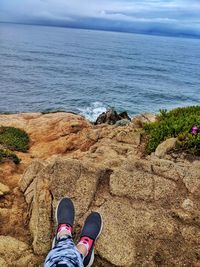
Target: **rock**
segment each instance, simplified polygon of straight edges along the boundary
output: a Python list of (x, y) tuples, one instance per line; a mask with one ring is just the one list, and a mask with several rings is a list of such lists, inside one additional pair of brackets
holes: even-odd
[(43, 161), (39, 160), (35, 159), (37, 160), (33, 160), (29, 166), (25, 171), (22, 177), (19, 182), (19, 186), (22, 192), (26, 192), (25, 191), (35, 178), (39, 172), (40, 171), (44, 168), (45, 164)]
[(115, 124), (117, 126), (125, 126), (130, 124), (130, 120), (126, 119), (120, 119), (122, 120), (118, 120)]
[(41, 114), (42, 113), (27, 114), (23, 113), (8, 115), (0, 115), (0, 125), (5, 126), (10, 126), (17, 127), (26, 131), (29, 135), (31, 141), (30, 146), (29, 152), (32, 157), (37, 157), (45, 159), (53, 155), (62, 154), (68, 151), (74, 150), (78, 148), (83, 145), (89, 148), (93, 144), (84, 144), (88, 141), (87, 138), (87, 134), (90, 130), (92, 126), (87, 120), (80, 116), (75, 114), (62, 112), (57, 113)]
[(177, 189), (176, 183), (175, 182), (164, 178), (159, 176), (154, 176), (154, 198), (155, 200), (159, 200), (163, 199), (169, 204), (174, 201), (175, 203), (178, 198), (179, 193)]
[(35, 179), (28, 187), (24, 193), (25, 199), (26, 199), (26, 203), (29, 205), (31, 205), (32, 202), (34, 197), (35, 183)]
[[(60, 138), (61, 137), (66, 136), (73, 133), (75, 134), (81, 131), (82, 129), (91, 127), (90, 126), (90, 124), (82, 117), (81, 116), (70, 113), (59, 112), (57, 113), (53, 113), (45, 114), (37, 118), (30, 120), (29, 119), (29, 123), (26, 128), (28, 133), (30, 134), (31, 138), (34, 142), (37, 141), (45, 141), (45, 142), (49, 141), (53, 141)], [(35, 131), (35, 128), (37, 128), (37, 131)]]
[(8, 267), (8, 265), (4, 259), (2, 258), (0, 258), (0, 266), (4, 267)]
[[(0, 124), (12, 126), (18, 125), (28, 132), (31, 138), (30, 150), (26, 153), (20, 152), (21, 163), (17, 166), (6, 163), (0, 165), (0, 181), (9, 186), (11, 192), (0, 199), (0, 230), (2, 235), (0, 239), (0, 266), (12, 266), (27, 267), (42, 266), (46, 255), (51, 246), (55, 223), (54, 215), (57, 202), (64, 196), (70, 196), (75, 204), (76, 216), (74, 227), (75, 237), (77, 237), (86, 216), (92, 211), (99, 211), (103, 217), (104, 225), (103, 231), (97, 242), (94, 266), (98, 267), (159, 266), (197, 266), (200, 258), (199, 240), (200, 214), (200, 205), (199, 201), (200, 193), (200, 161), (189, 161), (184, 157), (176, 157), (160, 158), (154, 155), (146, 156), (143, 151), (142, 129), (137, 128), (145, 122), (153, 121), (157, 117), (148, 115), (142, 115), (137, 126), (134, 121), (124, 127), (103, 124), (94, 126), (78, 115), (62, 113), (56, 114), (20, 114), (0, 117)], [(2, 241), (3, 237), (7, 241)]]
[(114, 109), (110, 109), (106, 111), (99, 115), (95, 123), (95, 125), (104, 123), (111, 124), (115, 124), (118, 119), (119, 121), (119, 118), (117, 113)]
[(15, 261), (15, 266), (18, 267), (28, 267), (26, 266), (30, 267), (43, 266), (43, 264), (41, 265), (39, 265), (38, 259), (35, 255), (30, 253), (30, 254), (25, 255), (27, 256), (22, 255), (22, 257), (21, 257)]
[(51, 242), (51, 235), (52, 229), (51, 216), (52, 202), (52, 198), (47, 185), (45, 181), (43, 181), (37, 180), (36, 183), (33, 202), (32, 211), (30, 221), (30, 230), (33, 237), (33, 243), (32, 243), (34, 252), (37, 256), (38, 255), (46, 254), (50, 248)]
[(0, 196), (2, 196), (10, 192), (10, 190), (8, 186), (1, 183), (0, 184)]
[[(105, 123), (110, 124), (111, 124), (111, 125), (116, 123), (117, 121), (124, 120), (124, 119), (129, 121), (131, 120), (127, 113), (128, 112), (123, 112), (119, 114), (112, 108), (109, 109), (105, 112), (104, 112), (98, 116), (98, 117), (95, 123), (96, 125), (99, 124)], [(120, 124), (119, 122), (118, 124)]]
[(196, 267), (200, 267), (200, 261), (196, 261), (192, 263), (193, 265), (192, 266)]
[(177, 138), (170, 138), (166, 140), (160, 144), (158, 146), (156, 149), (155, 154), (157, 157), (162, 158), (171, 150), (174, 148), (175, 148), (177, 140)]
[[(50, 178), (51, 178), (50, 191), (53, 196), (55, 203), (59, 201), (61, 197), (68, 195), (73, 199), (76, 209), (76, 213), (77, 217), (78, 217), (86, 212), (93, 199), (97, 187), (98, 181), (102, 171), (91, 164), (87, 163), (82, 164), (81, 161), (68, 159), (69, 160), (63, 160), (58, 158), (55, 162), (51, 165), (54, 170), (53, 176), (52, 174)], [(59, 179), (59, 183), (57, 182)]]
[(198, 227), (192, 226), (185, 226), (181, 229), (181, 233), (184, 239), (189, 242), (192, 243), (196, 242), (199, 246), (200, 244), (200, 232)]
[[(180, 177), (179, 171), (180, 172), (181, 172), (183, 168), (183, 167), (169, 160), (163, 159), (158, 159), (157, 157), (153, 157), (151, 156), (148, 160), (148, 164), (150, 164), (152, 169), (153, 173), (171, 180), (178, 181)], [(147, 164), (147, 161), (145, 161), (145, 164)], [(144, 161), (142, 161), (143, 163), (144, 165), (144, 162)]]
[(121, 167), (121, 168), (113, 173), (110, 178), (110, 189), (112, 194), (119, 196), (125, 196), (130, 197), (134, 199), (146, 200), (150, 200), (153, 199), (153, 175), (139, 171), (139, 170), (128, 171)]
[(185, 185), (189, 191), (191, 193), (198, 197), (200, 196), (200, 162), (198, 161), (194, 161), (190, 167), (186, 170), (185, 171), (183, 181)]
[[(112, 201), (108, 201), (98, 210), (101, 214), (103, 218), (104, 222), (104, 226), (103, 231), (101, 237), (97, 242), (97, 250), (101, 257), (105, 258), (109, 262), (116, 266), (131, 266), (134, 262), (135, 255), (136, 253), (133, 247), (134, 241), (133, 237), (129, 235), (131, 231), (125, 231), (125, 228), (129, 226), (129, 219), (128, 221), (128, 225), (123, 225), (123, 223), (120, 219), (121, 215), (125, 220), (126, 212), (129, 209), (130, 212), (130, 204), (126, 201), (121, 205), (120, 201)], [(111, 241), (111, 240), (115, 240), (115, 243)], [(107, 240), (105, 243), (106, 237), (107, 235)], [(117, 212), (119, 214), (116, 216)], [(120, 207), (120, 209), (116, 207)]]
[(141, 128), (143, 127), (145, 123), (150, 123), (155, 122), (157, 118), (155, 114), (148, 113), (144, 113), (144, 114), (139, 115), (132, 118), (131, 122), (133, 126), (137, 128)]
[(88, 156), (88, 161), (92, 163), (98, 163), (104, 168), (112, 168), (110, 169), (120, 166), (124, 158), (124, 154), (126, 154), (127, 150), (127, 148), (122, 147), (108, 146), (110, 145), (106, 142), (104, 143), (103, 143), (99, 146), (94, 148), (96, 149), (90, 153), (88, 153), (87, 158)]
[(126, 111), (119, 113), (120, 120), (121, 119), (125, 119), (131, 121), (131, 119)]
[[(0, 236), (0, 253), (1, 257), (8, 265), (9, 266), (18, 266), (16, 265), (15, 265), (15, 261), (27, 255), (31, 255), (31, 251), (28, 245), (24, 242), (18, 240), (12, 237), (8, 236)], [(26, 265), (20, 265), (23, 267), (28, 266)], [(3, 266), (5, 265), (0, 265)]]
[[(2, 114), (1, 113), (0, 120), (0, 125), (3, 126), (15, 127), (17, 128), (24, 129), (26, 126), (27, 122), (23, 115), (23, 113), (19, 114), (7, 114), (9, 115), (5, 114), (6, 115)], [(39, 117), (41, 114), (42, 113), (38, 113)], [(29, 114), (31, 114), (30, 112)]]
[[(51, 239), (52, 223), (51, 219), (52, 215), (52, 205), (55, 210), (57, 204), (60, 199), (65, 196), (69, 196), (73, 199), (76, 209), (76, 217), (79, 218), (87, 211), (96, 191), (98, 180), (101, 174), (101, 170), (96, 168), (89, 164), (83, 164), (79, 161), (70, 159), (65, 160), (58, 158), (42, 169), (37, 175), (35, 179), (35, 184), (31, 217), (30, 222), (30, 229), (33, 236), (33, 248), (35, 253), (39, 255), (47, 253), (50, 247)], [(34, 166), (30, 166), (31, 169)]]
[(160, 210), (152, 210), (139, 206), (135, 206), (125, 199), (121, 200), (117, 198), (105, 202), (98, 210), (101, 214), (104, 220), (104, 228), (101, 237), (97, 243), (97, 250), (100, 256), (115, 266), (137, 266), (137, 255), (141, 254), (144, 248), (142, 247), (138, 250), (138, 244), (141, 243), (149, 237), (147, 236), (152, 236), (152, 239), (164, 239), (166, 240), (172, 238), (175, 233), (175, 225), (172, 219), (165, 213)]
[(194, 224), (198, 226), (199, 228), (200, 226), (200, 214), (199, 210), (188, 211), (181, 209), (172, 209), (171, 212), (171, 216), (172, 214), (173, 218), (175, 218), (179, 220), (183, 223), (183, 227), (184, 225), (185, 224), (193, 226)]
[(182, 204), (182, 208), (187, 211), (192, 211), (194, 207), (194, 205), (193, 201), (192, 201), (189, 199), (185, 199)]
[(4, 208), (0, 208), (0, 215), (1, 217), (5, 217), (5, 218), (9, 216), (10, 209)]
[[(10, 176), (16, 173), (19, 167), (19, 166), (14, 163), (15, 162), (9, 161), (5, 161), (4, 163), (3, 161), (0, 165), (0, 178), (2, 178), (2, 183), (4, 179), (3, 178), (6, 177)], [(9, 185), (9, 181), (5, 181), (8, 183)]]
[(117, 141), (125, 143), (137, 145), (137, 146), (140, 145), (141, 141), (141, 133), (140, 131), (126, 130), (127, 131), (123, 130), (125, 131), (121, 131), (117, 134), (116, 139)]
[(128, 197), (133, 199), (150, 201), (154, 199), (155, 201), (162, 200), (167, 201), (170, 205), (170, 199), (175, 201), (178, 197), (178, 193), (177, 188), (175, 182), (169, 180), (157, 175), (153, 174), (151, 170), (148, 171), (147, 168), (145, 171), (140, 168), (138, 162), (136, 165), (131, 162), (127, 162), (111, 174), (110, 179), (110, 189), (112, 194), (119, 196), (123, 196)]

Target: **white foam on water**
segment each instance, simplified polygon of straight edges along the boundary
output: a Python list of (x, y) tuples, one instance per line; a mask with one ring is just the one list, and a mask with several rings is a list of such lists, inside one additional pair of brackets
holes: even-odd
[(103, 103), (99, 102), (94, 102), (90, 104), (91, 105), (86, 107), (80, 108), (78, 108), (79, 111), (81, 115), (85, 116), (87, 119), (93, 122), (96, 121), (97, 117), (102, 113), (106, 111), (107, 109)]

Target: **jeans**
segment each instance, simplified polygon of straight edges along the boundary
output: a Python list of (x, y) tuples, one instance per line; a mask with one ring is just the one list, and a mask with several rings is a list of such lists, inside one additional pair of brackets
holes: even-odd
[(78, 251), (71, 237), (69, 236), (65, 236), (58, 240), (58, 241), (55, 246), (48, 254), (45, 261), (44, 266), (45, 267), (55, 267), (59, 266), (76, 267), (84, 267), (83, 262), (83, 258), (82, 254)]

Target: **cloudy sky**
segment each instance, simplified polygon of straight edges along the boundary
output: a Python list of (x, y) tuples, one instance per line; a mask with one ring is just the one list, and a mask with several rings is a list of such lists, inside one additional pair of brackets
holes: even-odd
[(4, 21), (26, 23), (67, 26), (74, 27), (92, 28), (110, 30), (116, 30), (134, 32), (141, 32), (162, 34), (183, 35), (195, 35), (200, 36), (200, 0), (0, 0), (0, 21)]

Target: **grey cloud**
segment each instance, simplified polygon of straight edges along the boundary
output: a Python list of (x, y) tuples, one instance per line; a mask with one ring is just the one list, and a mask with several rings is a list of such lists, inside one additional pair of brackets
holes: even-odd
[(53, 0), (0, 0), (0, 20), (16, 22), (38, 23), (43, 22), (50, 24), (58, 24), (64, 26), (87, 27), (117, 30), (120, 24), (121, 29), (125, 31), (135, 31), (140, 30), (145, 31), (158, 30), (158, 32), (163, 31), (168, 33), (173, 32), (200, 35), (200, 0), (106, 0)]

